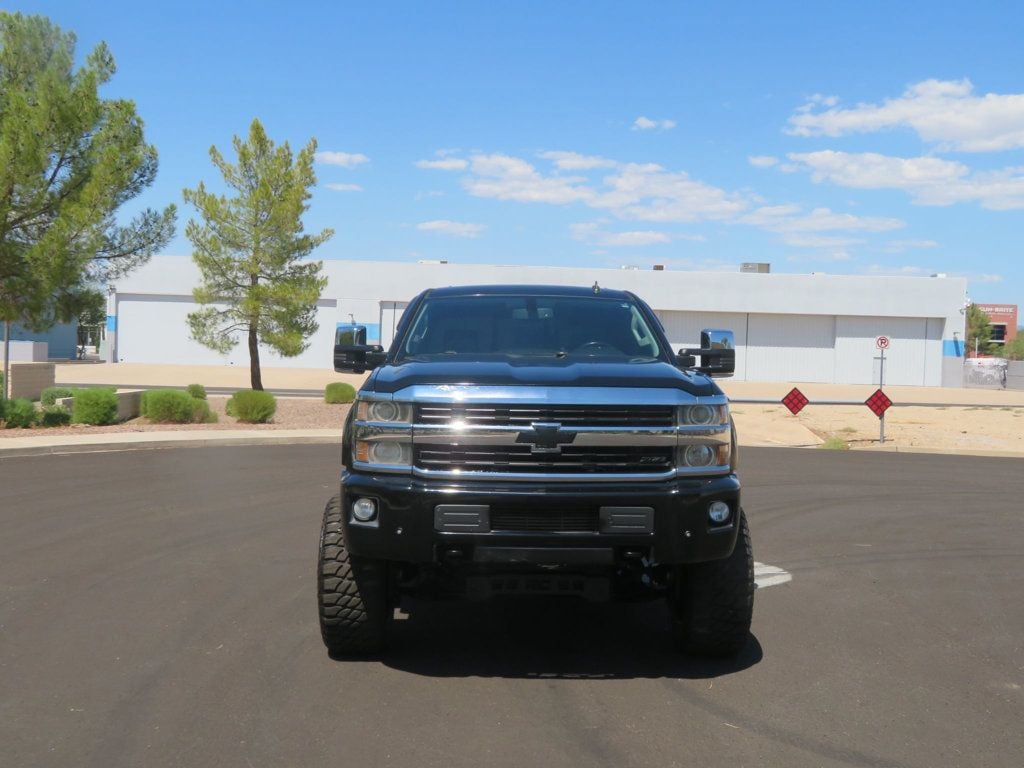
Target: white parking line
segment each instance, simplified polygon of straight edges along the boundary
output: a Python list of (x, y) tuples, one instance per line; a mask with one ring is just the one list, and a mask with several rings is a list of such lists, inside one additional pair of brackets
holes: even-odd
[(755, 583), (758, 589), (783, 584), (792, 580), (792, 575), (788, 572), (778, 567), (757, 562), (754, 562), (754, 569)]

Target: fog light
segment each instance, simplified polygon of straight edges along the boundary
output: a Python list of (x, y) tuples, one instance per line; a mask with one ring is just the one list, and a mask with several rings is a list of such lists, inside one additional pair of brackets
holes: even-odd
[(722, 501), (714, 501), (709, 505), (708, 512), (709, 519), (715, 524), (720, 524), (724, 523), (729, 519), (731, 512), (729, 505)]
[(359, 498), (352, 504), (352, 515), (357, 521), (364, 522), (372, 521), (377, 516), (377, 510), (375, 501), (368, 498)]

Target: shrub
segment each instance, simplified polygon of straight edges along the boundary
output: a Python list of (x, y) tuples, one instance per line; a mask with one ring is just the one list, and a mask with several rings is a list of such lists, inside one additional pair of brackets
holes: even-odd
[(18, 399), (7, 401), (4, 418), (6, 423), (6, 428), (28, 428), (36, 424), (38, 419), (38, 414), (32, 401), (26, 398), (18, 398)]
[(276, 399), (271, 393), (257, 390), (238, 390), (229, 400), (227, 406), (227, 412), (243, 423), (266, 423), (272, 418), (276, 410)]
[(196, 400), (186, 392), (174, 389), (147, 390), (145, 401), (145, 415), (152, 421), (158, 423), (189, 423), (194, 420)]
[(73, 397), (77, 390), (67, 387), (56, 386), (45, 388), (41, 394), (41, 404), (44, 406), (53, 406), (56, 400), (62, 398)]
[(45, 408), (40, 415), (39, 423), (44, 427), (55, 427), (64, 426), (70, 423), (71, 419), (71, 412), (65, 408), (54, 405)]
[(196, 423), (217, 423), (219, 420), (218, 414), (211, 409), (207, 401), (195, 398), (193, 398), (193, 421)]
[(6, 398), (0, 398), (0, 423), (4, 422), (4, 419), (6, 407), (6, 402), (7, 404)]
[(72, 422), (78, 424), (101, 425), (113, 424), (117, 419), (117, 413), (118, 403), (116, 394), (112, 388), (90, 388), (77, 391), (74, 395), (72, 413)]
[(329, 404), (336, 404), (351, 403), (355, 398), (356, 392), (353, 386), (342, 382), (333, 382), (328, 384), (325, 390), (325, 402)]
[(200, 384), (189, 384), (186, 388), (186, 392), (192, 397), (199, 400), (207, 400), (207, 394), (204, 386)]

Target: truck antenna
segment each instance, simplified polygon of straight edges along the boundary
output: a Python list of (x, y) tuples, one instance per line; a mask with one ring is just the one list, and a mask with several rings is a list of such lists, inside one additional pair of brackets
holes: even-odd
[(596, 294), (600, 293), (600, 287), (596, 279), (592, 287), (594, 293)]

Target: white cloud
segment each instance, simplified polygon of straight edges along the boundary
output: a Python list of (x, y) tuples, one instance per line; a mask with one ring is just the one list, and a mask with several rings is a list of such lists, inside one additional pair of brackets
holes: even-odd
[(768, 168), (776, 165), (779, 161), (777, 157), (762, 155), (757, 155), (753, 156), (748, 156), (748, 161), (750, 165), (760, 168)]
[(744, 216), (742, 221), (753, 226), (786, 235), (792, 235), (798, 233), (835, 231), (848, 232), (883, 232), (904, 227), (904, 222), (900, 219), (881, 217), (863, 217), (850, 214), (834, 212), (827, 208), (817, 208), (805, 213), (799, 206), (791, 205), (762, 207)]
[(537, 202), (555, 204), (564, 204), (583, 201), (593, 198), (595, 192), (584, 185), (586, 178), (573, 176), (544, 176), (529, 163), (521, 158), (500, 154), (481, 154), (473, 156), (470, 166), (473, 175), (463, 180), (464, 187), (474, 196), (522, 202)]
[(735, 217), (747, 207), (748, 202), (743, 195), (732, 193), (690, 178), (685, 172), (671, 172), (656, 164), (642, 164), (630, 163), (622, 166), (617, 173), (606, 176), (603, 181), (606, 188), (587, 202), (594, 207), (608, 209), (621, 218), (661, 222), (695, 222), (705, 220), (723, 220)]
[(431, 220), (433, 221), (422, 222), (416, 225), (417, 230), (423, 231), (440, 233), (463, 238), (474, 238), (479, 237), (486, 228), (483, 224), (457, 222), (449, 220)]
[(874, 132), (901, 127), (913, 129), (925, 141), (946, 148), (970, 152), (985, 152), (1024, 148), (1024, 94), (975, 94), (973, 85), (969, 79), (946, 81), (932, 79), (910, 85), (901, 96), (884, 100), (881, 104), (861, 103), (849, 108), (838, 107), (836, 102), (813, 101), (802, 106), (790, 118), (786, 132), (798, 136), (839, 136), (855, 133)]
[(974, 172), (965, 164), (933, 157), (902, 158), (873, 153), (853, 153), (826, 150), (810, 153), (791, 153), (787, 157), (801, 169), (809, 172), (815, 182), (827, 181), (845, 187), (864, 189), (896, 189), (908, 192), (916, 204), (938, 206), (973, 201), (988, 209), (1005, 210), (1024, 208), (1024, 167), (1009, 167), (994, 171)]
[[(558, 205), (580, 204), (619, 220), (668, 224), (690, 224), (709, 221), (747, 225), (776, 234), (790, 245), (827, 251), (835, 258), (848, 247), (863, 242), (860, 237), (852, 237), (850, 233), (866, 234), (891, 231), (905, 226), (901, 219), (855, 215), (822, 208), (807, 210), (797, 205), (765, 205), (762, 198), (748, 190), (730, 191), (694, 179), (682, 171), (670, 171), (657, 164), (623, 163), (602, 158), (599, 166), (591, 157), (569, 152), (545, 153), (557, 166), (553, 172), (545, 173), (523, 158), (502, 154), (475, 154), (470, 157), (468, 172), (460, 182), (472, 196), (501, 200)], [(703, 235), (666, 233), (655, 229), (638, 229), (616, 233), (604, 230), (605, 219), (595, 224), (575, 226), (574, 236), (598, 247), (640, 246), (686, 239), (703, 241)], [(602, 174), (585, 172), (598, 167), (611, 169)], [(572, 174), (563, 174), (558, 167), (559, 160)]]
[(599, 168), (611, 168), (617, 165), (616, 161), (598, 156), (590, 156), (568, 151), (546, 151), (539, 154), (542, 159), (551, 160), (559, 170), (581, 171)]
[(335, 191), (352, 192), (359, 192), (364, 190), (359, 184), (339, 183), (334, 183), (333, 182), (324, 184), (327, 188)]
[(668, 233), (651, 230), (641, 230), (614, 232), (602, 231), (600, 222), (570, 224), (570, 231), (574, 239), (594, 244), (603, 248), (612, 247), (638, 247), (669, 243), (674, 238)]
[(365, 155), (361, 153), (351, 153), (335, 151), (321, 151), (315, 153), (314, 158), (317, 163), (328, 165), (332, 165), (350, 168), (369, 162), (369, 158)]
[(676, 127), (676, 121), (669, 119), (651, 119), (644, 116), (638, 116), (635, 120), (632, 126), (632, 130), (646, 131), (649, 130), (670, 130)]
[(463, 170), (467, 168), (469, 164), (467, 160), (460, 158), (454, 158), (451, 157), (434, 160), (419, 160), (415, 162), (416, 167), (423, 169), (446, 170)]

